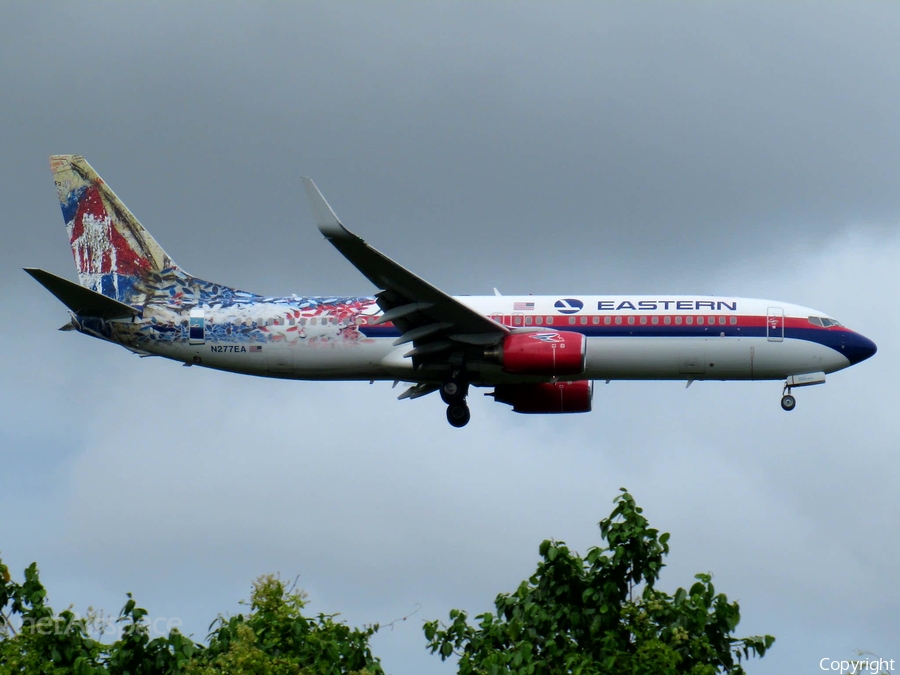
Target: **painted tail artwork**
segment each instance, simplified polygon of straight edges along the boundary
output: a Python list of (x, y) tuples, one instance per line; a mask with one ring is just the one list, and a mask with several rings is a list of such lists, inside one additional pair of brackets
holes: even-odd
[(178, 267), (87, 162), (80, 156), (58, 155), (49, 159), (80, 282), (82, 286), (126, 304), (143, 305), (148, 292), (148, 282), (162, 275), (178, 272)]
[[(198, 343), (198, 334), (205, 343), (214, 342), (292, 345), (302, 341), (307, 344), (366, 340), (349, 318), (379, 310), (373, 298), (265, 297), (193, 277), (177, 265), (81, 155), (53, 155), (50, 162), (78, 276), (79, 285), (40, 269), (26, 268), (27, 272), (71, 309), (72, 319), (63, 329), (76, 330), (121, 344), (138, 353), (147, 353), (142, 347), (186, 346)], [(321, 320), (315, 329), (305, 327), (307, 320), (325, 314), (343, 320), (330, 323)], [(194, 357), (193, 363), (206, 363)]]

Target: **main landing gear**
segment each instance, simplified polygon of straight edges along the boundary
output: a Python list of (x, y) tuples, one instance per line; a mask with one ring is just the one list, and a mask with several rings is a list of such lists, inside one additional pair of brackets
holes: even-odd
[(466, 402), (466, 398), (468, 391), (468, 384), (458, 379), (450, 379), (441, 386), (440, 393), (442, 400), (448, 405), (447, 410), (447, 420), (453, 426), (459, 428), (465, 426), (470, 420), (471, 416), (470, 411)]

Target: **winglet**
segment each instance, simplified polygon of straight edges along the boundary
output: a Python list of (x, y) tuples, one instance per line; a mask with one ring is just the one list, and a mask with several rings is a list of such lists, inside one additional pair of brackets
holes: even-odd
[(352, 235), (342, 224), (321, 193), (311, 178), (304, 176), (301, 177), (315, 219), (319, 230), (328, 239), (348, 237)]

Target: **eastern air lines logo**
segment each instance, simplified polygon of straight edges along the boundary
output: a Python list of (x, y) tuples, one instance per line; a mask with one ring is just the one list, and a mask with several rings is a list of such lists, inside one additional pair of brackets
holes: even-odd
[(559, 313), (566, 314), (573, 314), (579, 312), (583, 307), (583, 302), (577, 299), (566, 298), (558, 300), (553, 304)]
[(528, 336), (534, 339), (549, 343), (559, 343), (564, 341), (562, 337), (559, 333), (555, 332), (543, 332), (539, 333), (533, 333)]

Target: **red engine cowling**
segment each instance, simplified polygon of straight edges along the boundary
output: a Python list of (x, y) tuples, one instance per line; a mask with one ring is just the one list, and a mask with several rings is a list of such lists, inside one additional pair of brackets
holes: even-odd
[(499, 385), (495, 387), (494, 397), (496, 401), (512, 405), (514, 412), (530, 414), (574, 413), (590, 412), (592, 407), (593, 382), (585, 380), (567, 382), (508, 385)]
[(586, 338), (581, 333), (562, 331), (536, 331), (509, 335), (505, 338), (499, 351), (499, 359), (504, 371), (512, 374), (558, 376), (575, 375), (585, 372)]

